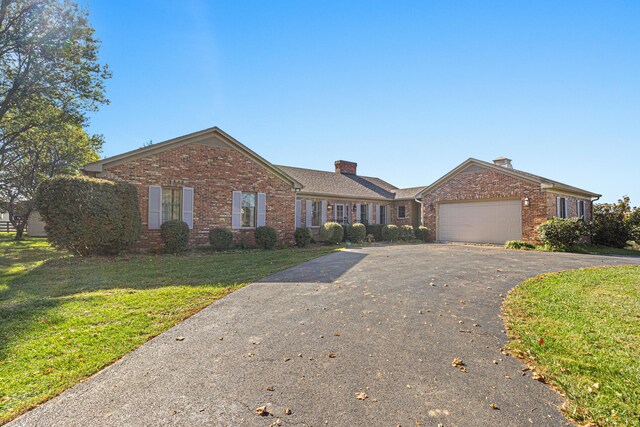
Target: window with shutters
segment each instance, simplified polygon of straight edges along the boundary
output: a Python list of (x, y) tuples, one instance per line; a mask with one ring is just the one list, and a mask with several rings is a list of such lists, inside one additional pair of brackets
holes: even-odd
[(399, 206), (398, 207), (398, 218), (402, 219), (406, 218), (406, 209), (405, 205), (401, 205)]
[(314, 227), (319, 227), (321, 226), (322, 214), (322, 202), (317, 201), (313, 201), (315, 202), (312, 202), (312, 207), (311, 226)]
[(560, 197), (556, 200), (558, 200), (557, 209), (557, 217), (560, 218), (566, 218), (568, 217), (566, 200), (564, 197)]
[(245, 193), (243, 192), (241, 196), (241, 226), (247, 228), (256, 227), (256, 193)]
[(379, 223), (385, 225), (383, 224), (387, 224), (387, 206), (380, 206), (380, 211), (379, 209), (380, 214)]
[(368, 211), (368, 205), (366, 204), (361, 204), (360, 207), (360, 222), (363, 224), (367, 225), (369, 224)]
[(162, 187), (162, 223), (172, 220), (182, 220), (182, 189), (178, 188), (166, 188)]
[(577, 203), (577, 213), (579, 218), (585, 219), (586, 215), (585, 214), (585, 201), (583, 200), (578, 200)]

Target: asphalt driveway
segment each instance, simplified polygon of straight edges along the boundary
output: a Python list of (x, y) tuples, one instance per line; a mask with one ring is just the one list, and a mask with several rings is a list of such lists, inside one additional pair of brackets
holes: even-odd
[[(590, 266), (640, 264), (640, 259), (569, 254), (511, 251), (487, 247), (429, 245), (356, 249), (337, 253), (303, 264), (233, 293), (136, 350), (117, 363), (9, 424), (13, 426), (258, 426), (280, 425), (317, 426), (524, 426), (565, 425), (565, 421), (558, 409), (563, 400), (545, 385), (521, 373), (522, 363), (499, 352), (507, 340), (499, 314), (500, 304), (507, 291), (525, 279), (543, 272)], [(466, 362), (467, 373), (450, 365), (455, 357)], [(257, 416), (255, 409), (264, 405), (271, 415)]]

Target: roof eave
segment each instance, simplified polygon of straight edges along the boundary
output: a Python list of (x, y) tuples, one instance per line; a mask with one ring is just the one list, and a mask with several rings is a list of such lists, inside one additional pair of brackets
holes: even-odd
[(291, 176), (256, 153), (216, 126), (171, 139), (124, 153), (87, 164), (80, 169), (87, 172), (95, 172), (99, 173), (103, 172), (104, 166), (120, 161), (124, 160), (130, 157), (142, 155), (146, 153), (160, 150), (169, 146), (206, 136), (212, 134), (217, 134), (225, 140), (234, 148), (257, 162), (275, 174), (281, 179), (291, 184), (294, 189), (299, 190), (303, 188), (302, 184)]
[(590, 198), (599, 198), (603, 195), (583, 190), (578, 188), (560, 184), (558, 183), (553, 183), (543, 182), (540, 187), (545, 190), (555, 190), (560, 192), (583, 196)]

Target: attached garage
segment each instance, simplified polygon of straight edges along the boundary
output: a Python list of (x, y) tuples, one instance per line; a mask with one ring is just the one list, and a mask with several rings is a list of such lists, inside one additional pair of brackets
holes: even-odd
[(443, 241), (489, 243), (503, 243), (509, 240), (520, 240), (522, 236), (522, 204), (521, 199), (515, 200), (481, 201), (446, 203), (439, 204), (438, 209), (437, 239)]
[(488, 243), (502, 244), (509, 240), (523, 240), (535, 242), (539, 239), (536, 230), (538, 225), (555, 216), (564, 218), (579, 217), (589, 220), (592, 216), (592, 200), (599, 198), (598, 194), (529, 173), (513, 169), (510, 159), (502, 157), (490, 163), (470, 158), (423, 190), (418, 196), (422, 203), (423, 225), (428, 228), (430, 239), (444, 241)]

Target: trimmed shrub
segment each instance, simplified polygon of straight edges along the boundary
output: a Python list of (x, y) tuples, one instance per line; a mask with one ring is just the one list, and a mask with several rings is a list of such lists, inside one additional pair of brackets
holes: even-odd
[(513, 241), (508, 241), (506, 242), (504, 247), (508, 249), (517, 249), (532, 250), (536, 248), (537, 247), (533, 244), (525, 241), (519, 240), (511, 240)]
[(300, 247), (304, 247), (311, 243), (312, 237), (311, 231), (307, 228), (297, 228), (294, 234), (294, 238), (296, 245)]
[(233, 242), (233, 233), (230, 229), (217, 227), (210, 230), (208, 236), (211, 247), (216, 251), (225, 251), (230, 250)]
[(93, 255), (112, 255), (130, 249), (139, 238), (141, 227), (137, 188), (129, 183), (115, 183), (111, 181), (79, 176), (58, 176), (41, 183), (34, 199), (35, 207), (45, 221), (48, 240), (53, 246), (82, 256)]
[(414, 239), (415, 238), (415, 234), (413, 226), (409, 225), (402, 225), (400, 228), (400, 239), (404, 241), (410, 241)]
[(388, 224), (383, 227), (382, 232), (382, 238), (384, 241), (388, 241), (392, 242), (394, 241), (398, 241), (400, 237), (400, 230), (397, 226), (392, 224)]
[(427, 242), (429, 238), (429, 230), (427, 227), (423, 226), (419, 226), (419, 227), (415, 229), (415, 235), (416, 239), (421, 240), (419, 241)]
[(185, 251), (188, 245), (189, 235), (189, 228), (186, 222), (178, 220), (165, 221), (161, 226), (161, 236), (164, 246), (164, 251), (167, 253), (179, 253)]
[(349, 240), (356, 243), (362, 243), (366, 236), (366, 229), (365, 225), (360, 223), (356, 223), (348, 227), (349, 233)]
[(255, 240), (258, 247), (265, 249), (273, 249), (277, 242), (277, 233), (275, 229), (271, 227), (265, 226), (261, 226), (256, 228), (255, 233)]
[(369, 235), (369, 234), (373, 235), (376, 241), (382, 241), (384, 240), (382, 234), (382, 232), (384, 225), (380, 224), (369, 224), (367, 225), (366, 226), (366, 234)]
[(344, 235), (344, 231), (343, 227), (339, 224), (335, 222), (326, 222), (320, 229), (319, 234), (319, 238), (321, 242), (336, 244), (342, 242)]
[(580, 218), (554, 218), (541, 224), (536, 227), (540, 240), (545, 244), (555, 249), (564, 249), (577, 243), (581, 238), (585, 236), (586, 230), (584, 223)]

